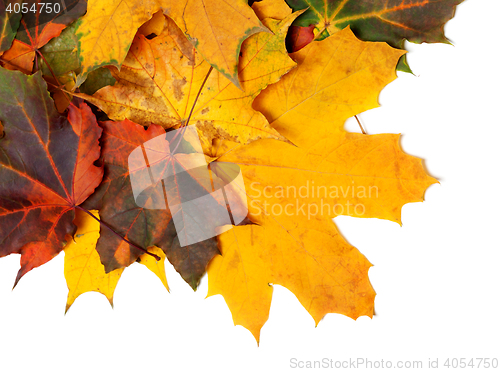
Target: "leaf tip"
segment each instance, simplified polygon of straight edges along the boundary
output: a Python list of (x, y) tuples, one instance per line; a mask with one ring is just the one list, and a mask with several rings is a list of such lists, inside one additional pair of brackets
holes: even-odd
[(66, 305), (64, 315), (66, 315), (68, 311), (72, 305), (73, 304), (68, 301)]
[(22, 268), (19, 270), (15, 280), (14, 284), (12, 288), (13, 291), (17, 285), (22, 277), (23, 277), (26, 272), (24, 271), (24, 267), (20, 267)]
[(260, 337), (261, 327), (259, 327), (247, 328), (245, 325), (244, 327), (246, 328), (251, 332), (255, 340), (256, 340), (257, 346), (258, 348), (260, 345)]
[(190, 287), (193, 289), (194, 292), (198, 291), (197, 290), (199, 281), (197, 281), (194, 279), (189, 282)]

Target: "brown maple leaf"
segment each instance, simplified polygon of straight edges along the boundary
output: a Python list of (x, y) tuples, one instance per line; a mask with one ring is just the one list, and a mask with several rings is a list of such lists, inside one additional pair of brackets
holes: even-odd
[(72, 236), (77, 228), (73, 223), (76, 208), (87, 199), (102, 180), (103, 168), (95, 166), (93, 162), (99, 158), (100, 149), (98, 141), (101, 131), (89, 107), (84, 102), (76, 102), (70, 106), (67, 118), (57, 113), (40, 73), (28, 77), (20, 72), (0, 69), (0, 118), (4, 127), (4, 135), (0, 142), (0, 232), (0, 256), (16, 253), (22, 254), (21, 267), (15, 283), (28, 271), (49, 261), (63, 249), (67, 235)]
[[(167, 257), (184, 279), (195, 289), (209, 262), (219, 252), (213, 229), (231, 222), (218, 222), (217, 218), (227, 213), (226, 200), (209, 196), (218, 182), (216, 173), (210, 172), (198, 140), (197, 145), (187, 132), (176, 139), (172, 132), (168, 133), (159, 125), (152, 125), (146, 130), (141, 126), (127, 120), (121, 122), (100, 122), (103, 129), (101, 161), (104, 165), (105, 175), (102, 184), (83, 206), (89, 209), (99, 209), (100, 216), (110, 229), (103, 229), (96, 248), (107, 272), (133, 264), (143, 252), (127, 242), (146, 248), (156, 246), (163, 249)], [(205, 195), (209, 198), (196, 212), (190, 213), (182, 203)], [(246, 209), (239, 213), (237, 207), (240, 201), (229, 198), (233, 217), (239, 214), (238, 223), (246, 216)]]

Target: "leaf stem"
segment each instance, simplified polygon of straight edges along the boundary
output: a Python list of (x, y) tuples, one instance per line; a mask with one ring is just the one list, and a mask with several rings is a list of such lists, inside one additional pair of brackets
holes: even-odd
[(133, 247), (144, 252), (145, 253), (153, 257), (158, 261), (162, 260), (161, 259), (160, 257), (152, 253), (141, 247), (140, 247), (126, 239), (116, 232), (109, 226), (101, 220), (84, 208), (80, 206), (75, 207), (79, 209), (86, 213), (101, 224), (101, 225), (105, 227), (114, 234), (121, 239), (126, 242)]
[(198, 92), (194, 102), (193, 103), (190, 113), (186, 122), (184, 125), (186, 126), (188, 125), (195, 107), (200, 95), (203, 88), (211, 73), (213, 69), (213, 66), (211, 66)]
[[(181, 136), (176, 145), (176, 146), (172, 152), (174, 155), (176, 151), (186, 130), (185, 128), (189, 125), (189, 122), (193, 113), (193, 112), (202, 90), (212, 71), (213, 70), (213, 66), (211, 66), (197, 94), (193, 103), (191, 110), (187, 119), (185, 123), (181, 126), (182, 130), (182, 132)], [(174, 140), (177, 135), (178, 133), (174, 136)]]
[(32, 73), (36, 72), (37, 70), (38, 72), (39, 66), (38, 68), (39, 63), (38, 62), (38, 56), (35, 52), (34, 65), (32, 69)]
[(359, 126), (362, 132), (362, 133), (366, 135), (367, 133), (364, 129), (360, 121), (356, 115), (354, 115), (355, 118), (358, 123)]

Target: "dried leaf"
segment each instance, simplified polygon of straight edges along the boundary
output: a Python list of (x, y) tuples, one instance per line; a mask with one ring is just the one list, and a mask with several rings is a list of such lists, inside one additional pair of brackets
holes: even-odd
[(298, 51), (303, 48), (314, 40), (315, 36), (314, 35), (314, 31), (315, 25), (308, 26), (310, 27), (290, 26), (289, 33), (286, 40), (287, 44), (287, 50), (290, 52), (294, 52)]
[[(98, 209), (101, 217), (116, 233), (143, 248), (155, 246), (163, 247), (170, 238), (165, 228), (168, 224), (171, 218), (169, 211), (165, 210), (146, 210), (137, 206), (131, 186), (127, 160), (131, 152), (137, 147), (149, 140), (165, 133), (161, 127), (151, 126), (146, 130), (142, 127), (129, 121), (121, 123), (107, 122), (100, 123), (103, 130), (101, 141), (101, 161), (104, 166), (104, 179), (93, 195), (82, 206), (87, 209)], [(96, 247), (107, 272), (130, 265), (134, 262), (144, 253), (140, 250), (131, 246), (121, 238), (110, 231), (106, 229), (101, 231), (101, 236)], [(149, 229), (148, 226), (157, 228)]]
[(277, 219), (285, 226), (292, 228), (299, 226), (313, 227), (316, 222), (342, 215), (364, 218), (382, 218), (401, 224), (401, 209), (404, 204), (423, 201), (424, 190), (437, 181), (426, 173), (420, 159), (403, 153), (399, 145), (399, 136), (394, 134), (366, 135), (344, 132), (343, 134), (326, 138), (315, 146), (305, 150), (283, 142), (274, 140), (259, 140), (245, 146), (234, 148), (226, 154), (219, 157), (218, 161), (234, 163), (240, 167), (246, 184), (249, 208), (249, 214), (253, 221), (258, 221), (266, 215), (277, 215)]
[(150, 20), (145, 23), (138, 29), (138, 33), (139, 33), (147, 37), (150, 35), (154, 35), (156, 36), (161, 34), (167, 25), (166, 20), (164, 16), (162, 11), (159, 11), (154, 14)]
[[(169, 164), (173, 164), (176, 170), (174, 176), (181, 172), (176, 169), (199, 169), (195, 167), (187, 167), (188, 162), (203, 163), (206, 169), (207, 165), (203, 154), (185, 153), (180, 145), (174, 157), (170, 157), (170, 147), (163, 128), (153, 124), (146, 130), (138, 124), (126, 120), (122, 122), (101, 122), (103, 130), (101, 160), (104, 164), (105, 174), (102, 184), (83, 206), (88, 209), (99, 209), (102, 219), (119, 235), (143, 248), (155, 246), (161, 248), (179, 273), (195, 289), (201, 277), (205, 272), (207, 264), (218, 251), (216, 243), (211, 239), (197, 243), (179, 244), (179, 236), (194, 233), (172, 224), (172, 215), (179, 214), (187, 226), (191, 218), (182, 207), (172, 212), (165, 198), (165, 193), (177, 200), (190, 199), (189, 193), (212, 193), (211, 181), (217, 182), (214, 174), (207, 181), (193, 175), (193, 182), (198, 185), (196, 190), (187, 186), (185, 179), (181, 184), (177, 178), (174, 188), (165, 190), (163, 180), (167, 177)], [(143, 252), (129, 244), (110, 231), (106, 229), (101, 231), (101, 236), (97, 244), (97, 249), (107, 272), (131, 265)], [(200, 210), (195, 217), (207, 220), (215, 208), (222, 208), (227, 214), (226, 203), (222, 200), (216, 200), (212, 203), (207, 201), (208, 210)], [(154, 176), (152, 180), (148, 175), (150, 167), (143, 167), (140, 158), (130, 157), (134, 150), (143, 157), (143, 150), (155, 158), (149, 158), (148, 163), (154, 164)], [(134, 193), (134, 187), (140, 197), (141, 203)]]
[(381, 43), (370, 43), (358, 41), (348, 28), (320, 42), (314, 42), (292, 56), (299, 66), (262, 92), (254, 104), (265, 113), (272, 125), (297, 146), (271, 139), (262, 139), (246, 145), (218, 142), (213, 156), (219, 161), (234, 163), (239, 166), (245, 180), (250, 220), (258, 225), (237, 227), (219, 236), (221, 256), (216, 256), (208, 267), (209, 295), (222, 294), (232, 312), (234, 322), (248, 328), (258, 340), (261, 328), (268, 317), (272, 291), (268, 283), (280, 284), (291, 290), (318, 323), (325, 314), (331, 312), (341, 313), (355, 319), (362, 315), (373, 316), (374, 292), (368, 280), (369, 261), (340, 236), (331, 220), (334, 216), (345, 215), (362, 218), (381, 218), (401, 223), (401, 208), (406, 203), (422, 201), (425, 190), (437, 181), (426, 173), (419, 159), (404, 153), (399, 146), (399, 136), (390, 134), (370, 135), (348, 133), (343, 130), (344, 121), (350, 116), (376, 106), (379, 91), (394, 78), (395, 66), (402, 52)]
[[(80, 54), (82, 61), (82, 72), (77, 81), (77, 86), (84, 82), (90, 71), (105, 65), (121, 66), (128, 52), (137, 29), (152, 17), (154, 13), (161, 9), (172, 18), (183, 30), (206, 60), (233, 82), (237, 86), (239, 86), (237, 75), (238, 58), (241, 44), (245, 39), (257, 32), (266, 31), (248, 5), (245, 0), (239, 0), (231, 2), (211, 0), (186, 0), (180, 1), (152, 0), (145, 3), (141, 1), (133, 0), (126, 2), (115, 0), (98, 1), (90, 0), (88, 13), (78, 21), (78, 33), (80, 45)], [(227, 19), (234, 20), (229, 25)]]
[(89, 72), (106, 65), (120, 66), (125, 58), (138, 28), (152, 17), (154, 13), (161, 9), (166, 1), (149, 0), (145, 2), (136, 0), (123, 1), (119, 0), (89, 0), (87, 13), (77, 21), (76, 34), (79, 44), (79, 54), (82, 66), (82, 70), (77, 79), (77, 86), (81, 85), (86, 79)]
[[(194, 49), (186, 56), (186, 40), (171, 20), (162, 34), (150, 40), (141, 35), (137, 35), (128, 56), (119, 72), (114, 70), (113, 74), (117, 81), (116, 85), (103, 88), (91, 96), (81, 96), (101, 108), (113, 120), (122, 120), (126, 118), (144, 125), (152, 123), (159, 124), (167, 128), (176, 128), (187, 121), (199, 90), (210, 68)], [(281, 21), (269, 19), (264, 22), (273, 30), (274, 34), (262, 33), (250, 37), (243, 45), (239, 75), (244, 91), (238, 89), (219, 73), (213, 71), (210, 75), (192, 113), (190, 123), (197, 124), (206, 148), (210, 146), (214, 138), (223, 138), (244, 143), (260, 138), (280, 138), (279, 134), (270, 127), (264, 117), (251, 108), (252, 99), (267, 85), (276, 81), (295, 65), (286, 52), (284, 41), (288, 27), (298, 13)], [(266, 63), (272, 59), (273, 64)]]
[(15, 283), (28, 271), (47, 262), (60, 252), (64, 247), (66, 235), (73, 235), (76, 229), (74, 223), (74, 208), (82, 203), (101, 182), (103, 169), (92, 164), (99, 156), (99, 139), (101, 132), (91, 111), (85, 103), (71, 104), (68, 119), (58, 114), (50, 97), (40, 73), (28, 77), (20, 72), (0, 69), (0, 118), (4, 127), (5, 135), (0, 141), (0, 230), (0, 256), (16, 253), (21, 254), (21, 267)]
[[(87, 215), (84, 211), (78, 210), (76, 216), (74, 223), (78, 227), (74, 239), (69, 242), (64, 249), (65, 255), (65, 260), (64, 273), (69, 291), (66, 306), (66, 313), (77, 298), (82, 294), (93, 291), (101, 293), (105, 296), (113, 307), (113, 296), (115, 289), (124, 269), (119, 269), (106, 274), (95, 247), (99, 236), (100, 226), (99, 222)], [(95, 216), (99, 218), (98, 211), (90, 211)]]
[[(148, 251), (162, 258), (158, 261), (150, 255), (145, 253), (140, 257), (138, 261), (145, 266), (159, 278), (164, 286), (169, 292), (169, 287), (167, 281), (165, 270), (165, 259), (166, 257), (164, 253), (160, 248), (156, 247), (149, 247)], [(111, 272), (112, 273), (118, 270), (116, 270)]]
[[(80, 67), (80, 62), (78, 54), (78, 45), (77, 38), (75, 34), (76, 27), (76, 23), (72, 23), (62, 31), (60, 35), (51, 40), (42, 48), (40, 50), (48, 64), (57, 77), (75, 71), (79, 71)], [(41, 60), (40, 65), (44, 76), (52, 76), (50, 71), (45, 61)]]
[(288, 17), (292, 12), (291, 8), (286, 4), (284, 0), (265, 0), (256, 2), (252, 3), (252, 8), (261, 21), (266, 18), (271, 18), (279, 20), (282, 20)]

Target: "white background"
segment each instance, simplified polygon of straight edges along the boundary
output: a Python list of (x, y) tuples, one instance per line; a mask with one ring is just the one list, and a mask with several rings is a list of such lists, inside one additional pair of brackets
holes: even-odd
[[(328, 314), (315, 329), (313, 320), (289, 290), (276, 285), (269, 320), (263, 328), (259, 348), (248, 330), (233, 326), (231, 315), (221, 296), (205, 299), (207, 288), (206, 277), (195, 294), (168, 264), (167, 274), (172, 293), (167, 293), (157, 278), (144, 267), (136, 265), (126, 270), (115, 292), (115, 310), (111, 309), (105, 297), (96, 293), (85, 294), (78, 299), (65, 317), (64, 312), (67, 293), (63, 272), (63, 255), (26, 275), (15, 289), (10, 291), (19, 266), (19, 255), (0, 259), (0, 371), (191, 371), (196, 369), (224, 371), (289, 370), (291, 357), (300, 360), (368, 358), (374, 361), (422, 360), (426, 366), (429, 358), (438, 359), (442, 367), (446, 358), (500, 358), (500, 291), (499, 192), (500, 94), (498, 25), (500, 6), (499, 0), (467, 0), (457, 8), (456, 17), (446, 26), (446, 33), (454, 45), (409, 45), (409, 62), (416, 76), (403, 73), (381, 93), (382, 107), (362, 114), (361, 119), (369, 133), (403, 133), (402, 146), (407, 153), (424, 158), (427, 170), (442, 183), (431, 186), (425, 194), (426, 202), (405, 205), (402, 213), (403, 227), (388, 221), (343, 217), (334, 219), (344, 236), (375, 265), (368, 273), (377, 293), (374, 318), (362, 317), (355, 321), (339, 314)], [(356, 123), (348, 121), (347, 129), (359, 131)]]

